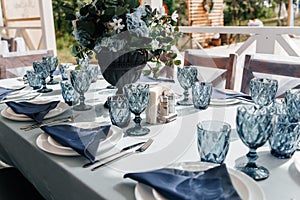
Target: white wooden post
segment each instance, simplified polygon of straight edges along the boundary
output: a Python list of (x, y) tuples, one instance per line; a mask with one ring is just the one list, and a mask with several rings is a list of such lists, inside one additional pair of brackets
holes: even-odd
[(287, 25), (290, 26), (294, 26), (294, 11), (293, 4), (293, 0), (289, 0), (288, 3), (288, 14)]
[[(3, 21), (3, 17), (2, 8), (1, 1), (0, 3), (0, 26), (3, 26), (4, 25)], [(1, 36), (1, 32), (0, 34)]]
[(56, 41), (54, 25), (53, 12), (52, 5), (52, 1), (50, 0), (39, 0), (40, 5), (41, 21), (43, 38), (44, 38), (45, 49), (49, 50), (53, 50), (55, 56), (56, 54), (57, 56), (56, 45)]

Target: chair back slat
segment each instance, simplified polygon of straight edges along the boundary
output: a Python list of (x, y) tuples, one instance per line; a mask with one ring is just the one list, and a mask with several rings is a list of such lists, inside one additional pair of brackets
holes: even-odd
[[(254, 72), (274, 75), (285, 76), (289, 77), (300, 78), (300, 63), (300, 58), (295, 57), (291, 57), (290, 59), (287, 57), (281, 57), (284, 59), (280, 60), (280, 56), (279, 59), (273, 59), (272, 60), (273, 56), (267, 56), (264, 58), (256, 58), (255, 55), (245, 55), (245, 59), (243, 71), (242, 83), (241, 88), (241, 92), (248, 93), (249, 93), (249, 85), (250, 81), (254, 76)], [(296, 59), (298, 59), (299, 61), (295, 63)], [(300, 86), (300, 81), (299, 84)]]
[(13, 74), (8, 71), (8, 69), (9, 69), (32, 66), (33, 62), (39, 60), (41, 60), (43, 56), (52, 56), (54, 55), (53, 50), (38, 50), (31, 53), (30, 55), (30, 51), (25, 52), (21, 53), (12, 52), (7, 54), (0, 55), (0, 79), (11, 78), (15, 77), (17, 76)]
[(234, 87), (234, 78), (235, 70), (236, 66), (237, 56), (236, 54), (231, 54), (228, 56), (218, 56), (205, 54), (187, 50), (185, 53), (184, 66), (193, 65), (204, 67), (216, 68), (220, 69), (224, 69), (227, 71), (219, 77), (213, 81), (213, 85), (215, 85), (219, 82), (225, 79), (226, 80), (225, 87), (227, 89), (233, 89)]

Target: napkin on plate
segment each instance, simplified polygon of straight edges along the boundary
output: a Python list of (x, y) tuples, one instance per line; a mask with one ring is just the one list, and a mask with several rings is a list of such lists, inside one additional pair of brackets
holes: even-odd
[(233, 186), (225, 164), (204, 171), (200, 171), (194, 172), (176, 169), (168, 168), (161, 169), (147, 172), (135, 173), (129, 173), (124, 175), (124, 178), (130, 178), (142, 183), (148, 185), (153, 188), (167, 199), (186, 199), (190, 200), (207, 199), (205, 200), (214, 199), (231, 199), (229, 200), (241, 199)]
[(54, 140), (62, 145), (67, 147), (71, 147), (73, 150), (87, 158), (92, 163), (95, 159), (95, 155), (97, 152), (98, 147), (101, 141), (105, 140), (109, 132), (111, 125), (100, 126), (93, 128), (82, 128), (70, 125), (54, 125), (52, 126), (42, 126), (41, 129), (47, 134), (51, 136)]
[(13, 89), (9, 88), (0, 87), (0, 101), (4, 100), (7, 96), (8, 95), (13, 92), (24, 89), (25, 87), (25, 86), (17, 89)]
[(39, 123), (42, 122), (47, 113), (51, 110), (55, 108), (59, 102), (60, 101), (55, 101), (43, 104), (38, 104), (27, 102), (16, 102), (10, 101), (5, 103), (16, 113), (19, 114), (23, 114), (34, 120)]

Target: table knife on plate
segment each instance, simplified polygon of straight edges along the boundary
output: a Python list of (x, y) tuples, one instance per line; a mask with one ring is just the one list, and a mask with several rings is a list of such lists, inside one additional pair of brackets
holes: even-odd
[(123, 148), (119, 151), (115, 153), (112, 154), (100, 159), (93, 161), (95, 162), (90, 162), (83, 165), (83, 166), (81, 167), (86, 168), (92, 165), (104, 160), (108, 158), (119, 154), (134, 148), (138, 146), (142, 145), (146, 142), (140, 142), (138, 143), (137, 143), (127, 146)]

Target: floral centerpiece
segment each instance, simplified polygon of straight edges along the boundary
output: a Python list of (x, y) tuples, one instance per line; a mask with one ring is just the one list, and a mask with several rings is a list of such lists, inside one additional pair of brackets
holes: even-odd
[(172, 16), (161, 14), (156, 10), (152, 10), (151, 6), (140, 6), (139, 0), (95, 0), (85, 4), (73, 15), (69, 16), (69, 19), (73, 20), (74, 31), (73, 33), (78, 43), (74, 44), (71, 49), (72, 55), (80, 59), (88, 55), (92, 52), (96, 53), (99, 65), (108, 65), (113, 62), (119, 56), (125, 54), (130, 54), (126, 57), (134, 58), (140, 53), (143, 58), (139, 60), (139, 64), (148, 62), (149, 61), (157, 64), (149, 66), (149, 70), (144, 70), (145, 75), (149, 75), (152, 73), (154, 78), (158, 77), (160, 67), (164, 65), (170, 66), (174, 65), (180, 65), (180, 60), (177, 60), (177, 54), (173, 52), (171, 47), (175, 44), (180, 35), (178, 31), (177, 22), (178, 15), (175, 11)]

